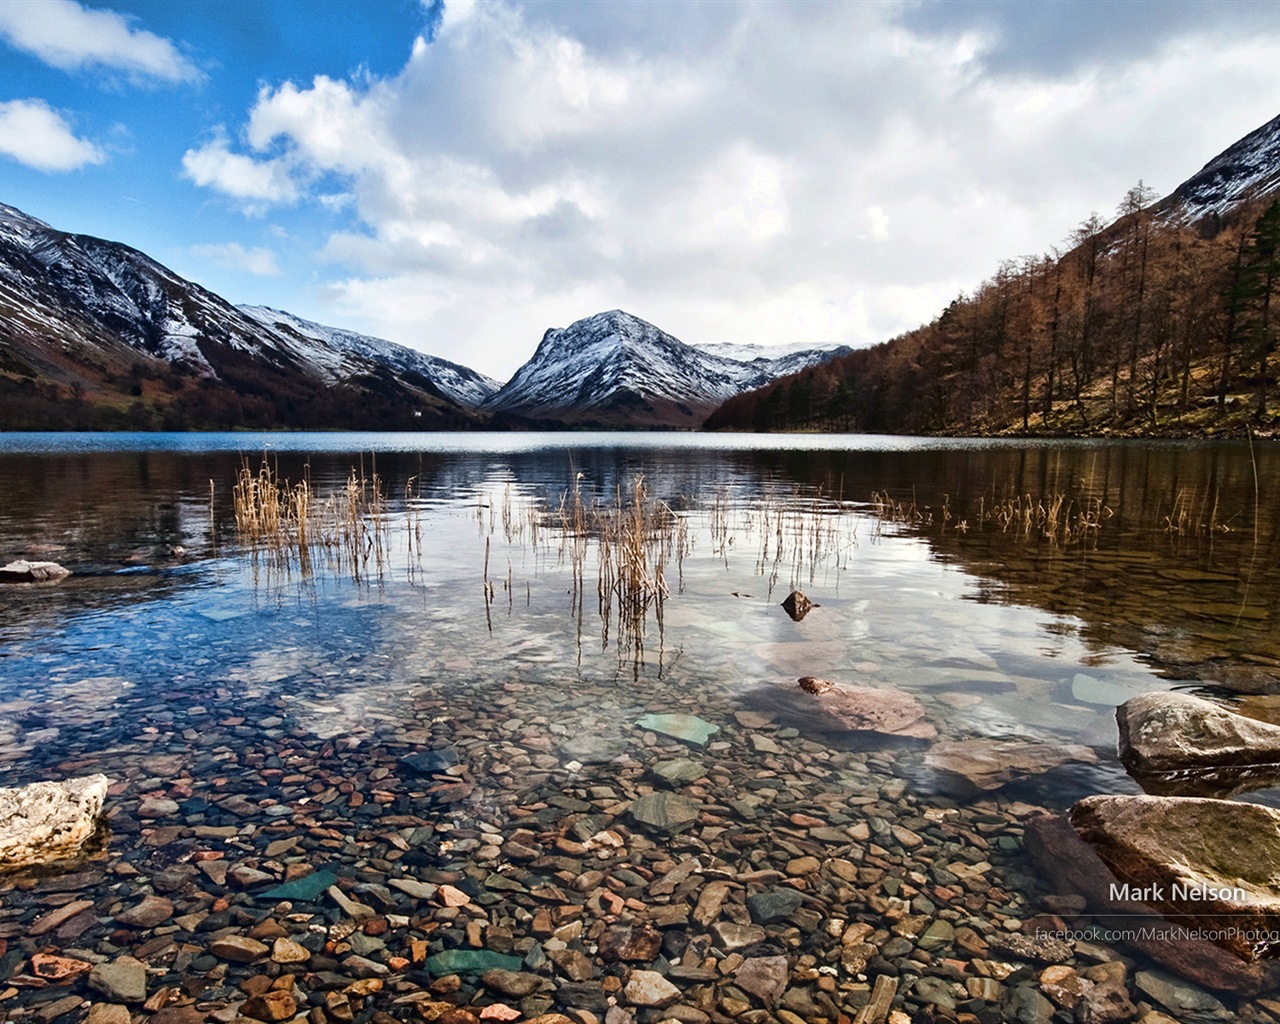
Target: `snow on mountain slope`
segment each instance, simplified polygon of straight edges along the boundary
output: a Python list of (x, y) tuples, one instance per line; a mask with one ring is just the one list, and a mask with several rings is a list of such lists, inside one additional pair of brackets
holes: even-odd
[(1179, 210), (1187, 220), (1194, 221), (1225, 214), (1238, 204), (1249, 199), (1274, 197), (1280, 190), (1280, 115), (1247, 135), (1215, 157), (1159, 204), (1161, 208)]
[(349, 353), (389, 366), (399, 374), (418, 374), (428, 379), (444, 394), (463, 405), (478, 406), (500, 389), (500, 383), (471, 369), (386, 340), (316, 323), (270, 307), (241, 305), (240, 311), (277, 334), (314, 343), (312, 358), (318, 363), (332, 359), (334, 353)]
[(442, 364), (451, 382), (442, 387), (434, 381), (429, 362), (412, 360), (388, 343), (360, 343), (358, 336), (326, 337), (326, 330), (299, 320), (277, 327), (261, 321), (127, 245), (59, 231), (13, 207), (0, 205), (0, 393), (21, 393), (28, 415), (55, 424), (60, 393), (75, 395), (104, 410), (136, 405), (137, 424), (208, 422), (263, 425), (428, 427), (468, 425), (474, 418), (447, 395), (451, 384), (470, 387), (478, 397), (495, 386), (461, 368)]
[(697, 425), (706, 413), (730, 397), (768, 382), (774, 375), (774, 363), (762, 357), (749, 362), (720, 355), (716, 351), (685, 344), (651, 324), (621, 310), (611, 310), (580, 320), (566, 328), (548, 330), (532, 357), (499, 392), (484, 405), (485, 410), (517, 412), (529, 416), (638, 425)]

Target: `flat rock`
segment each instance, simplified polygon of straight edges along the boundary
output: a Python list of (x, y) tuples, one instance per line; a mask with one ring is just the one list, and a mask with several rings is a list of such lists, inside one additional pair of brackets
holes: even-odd
[(677, 713), (649, 714), (637, 721), (637, 726), (669, 737), (700, 746), (705, 745), (711, 736), (720, 731), (720, 727), (693, 715)]
[[(1271, 985), (1269, 974), (1262, 963), (1249, 963), (1200, 937), (1202, 933), (1174, 928), (1147, 904), (1122, 898), (1123, 884), (1100, 857), (1094, 847), (1083, 840), (1064, 814), (1031, 818), (1026, 825), (1025, 846), (1034, 863), (1050, 881), (1057, 892), (1075, 900), (1083, 897), (1100, 928), (1114, 930), (1124, 943), (1177, 974), (1207, 988), (1250, 996)], [(1145, 917), (1151, 928), (1134, 927)]]
[(246, 936), (228, 935), (214, 940), (209, 947), (209, 952), (222, 959), (238, 963), (250, 963), (267, 955), (270, 951), (268, 946), (257, 940)]
[(166, 897), (148, 894), (139, 904), (117, 915), (115, 919), (118, 923), (137, 928), (154, 928), (165, 922), (173, 915), (174, 903)]
[(104, 996), (108, 1001), (116, 1003), (143, 1003), (146, 999), (146, 969), (144, 964), (131, 957), (122, 957), (118, 961), (99, 964), (93, 967), (88, 978), (89, 987)]
[(57, 563), (49, 561), (31, 561), (19, 559), (0, 567), (0, 583), (28, 583), (55, 582), (71, 575), (71, 571)]
[(633, 801), (629, 809), (629, 814), (635, 822), (647, 828), (661, 832), (674, 832), (692, 825), (698, 819), (700, 812), (700, 805), (688, 799), (668, 792), (645, 794)]
[(438, 977), (454, 974), (481, 975), (490, 970), (497, 969), (518, 972), (523, 965), (520, 958), (485, 950), (450, 949), (426, 958), (424, 966), (431, 975)]
[(623, 961), (651, 963), (661, 952), (662, 934), (650, 925), (636, 922), (623, 922), (606, 929), (599, 941), (599, 956), (607, 963)]
[(744, 925), (733, 922), (719, 921), (712, 926), (712, 931), (718, 944), (721, 948), (730, 953), (753, 946), (763, 941), (766, 937), (765, 929), (758, 925)]
[(1012, 782), (1024, 780), (1070, 763), (1096, 764), (1097, 757), (1093, 750), (1082, 745), (978, 740), (941, 741), (929, 749), (924, 758), (925, 765), (934, 772), (940, 791), (962, 797), (998, 789)]
[(1117, 709), (1120, 758), (1126, 766), (1141, 772), (1171, 772), (1194, 768), (1274, 764), (1280, 764), (1280, 727), (1235, 713), (1218, 704), (1190, 694), (1170, 691), (1142, 694), (1127, 701)]
[(1273, 958), (1280, 950), (1280, 812), (1260, 805), (1208, 799), (1149, 796), (1093, 796), (1077, 802), (1068, 814), (1071, 825), (1121, 882), (1129, 885), (1133, 898), (1207, 932), (1221, 933), (1218, 944), (1246, 961)]
[(831, 684), (806, 690), (811, 693), (821, 712), (823, 721), (816, 727), (856, 732), (867, 732), (888, 736), (927, 740), (935, 739), (938, 731), (926, 720), (924, 707), (913, 695), (891, 689)]
[(1138, 971), (1134, 977), (1135, 987), (1175, 1015), (1177, 1020), (1189, 1024), (1213, 1024), (1234, 1020), (1235, 1016), (1217, 999), (1208, 993), (1159, 971)]
[(337, 883), (338, 878), (333, 872), (326, 870), (319, 870), (294, 881), (252, 894), (253, 899), (266, 900), (300, 900), (310, 902), (316, 901), (331, 887)]
[(655, 971), (638, 970), (633, 971), (624, 989), (624, 994), (629, 1004), (635, 1006), (660, 1008), (670, 1006), (680, 998), (680, 990), (663, 976)]
[(804, 897), (798, 890), (787, 888), (772, 888), (748, 897), (747, 904), (752, 920), (758, 924), (767, 924), (790, 917), (802, 905)]
[(758, 998), (768, 1005), (773, 1003), (786, 988), (790, 972), (786, 956), (779, 956), (755, 957), (745, 959), (734, 972), (734, 981), (737, 986)]
[(110, 782), (103, 774), (58, 782), (38, 782), (16, 788), (0, 788), (0, 869), (8, 870), (47, 863), (74, 856), (96, 832)]

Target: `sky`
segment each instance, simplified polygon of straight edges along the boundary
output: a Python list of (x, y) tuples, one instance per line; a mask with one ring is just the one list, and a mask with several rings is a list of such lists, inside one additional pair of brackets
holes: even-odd
[(125, 242), (234, 302), (270, 305), (316, 321), (405, 343), (505, 380), (531, 355), (545, 329), (620, 307), (691, 343), (872, 345), (933, 319), (949, 301), (994, 275), (1001, 260), (1048, 252), (1095, 210), (1107, 218), (1140, 179), (1162, 196), (1243, 135), (1280, 114), (1280, 2), (901, 0), (822, 2), (755, 0), (156, 0), (0, 0), (0, 200), (61, 229)]

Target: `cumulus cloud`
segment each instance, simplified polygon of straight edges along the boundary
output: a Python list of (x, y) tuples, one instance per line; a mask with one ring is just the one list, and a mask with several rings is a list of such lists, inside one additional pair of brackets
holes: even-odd
[[(378, 332), (505, 376), (530, 354), (542, 330), (606, 308), (624, 307), (687, 340), (869, 344), (928, 320), (954, 295), (992, 273), (1000, 259), (1048, 249), (1093, 209), (1110, 209), (1139, 177), (1167, 192), (1223, 146), (1267, 119), (1280, 38), (1274, 30), (1216, 39), (1210, 50), (1193, 44), (1213, 5), (1130, 56), (1095, 47), (1096, 58), (1043, 66), (1013, 57), (1042, 37), (1026, 29), (1020, 38), (995, 15), (1028, 5), (975, 5), (967, 21), (949, 5), (736, 3), (591, 5), (494, 0), (469, 6), (450, 2), (398, 75), (267, 86), (248, 113), (238, 149), (224, 135), (186, 156), (187, 175), (202, 185), (263, 204), (321, 197), (337, 222), (322, 255), (342, 268), (325, 293), (339, 310), (377, 325)], [(1036, 15), (1069, 22), (1079, 4)], [(1224, 108), (1240, 120), (1222, 138)], [(1095, 21), (1117, 5), (1089, 5)], [(1089, 49), (1082, 29), (1077, 56)]]
[(0, 36), (16, 48), (29, 53), (49, 65), (67, 71), (101, 68), (122, 72), (134, 79), (173, 83), (199, 81), (203, 76), (199, 69), (169, 40), (134, 26), (125, 16), (110, 10), (88, 8), (71, 0), (45, 0), (22, 2), (0, 2)]
[(233, 152), (225, 132), (219, 130), (209, 142), (184, 154), (182, 162), (185, 175), (198, 185), (212, 188), (242, 202), (248, 210), (260, 210), (267, 204), (290, 203), (297, 199), (300, 192), (291, 175), (289, 161), (281, 159), (264, 159)]
[(25, 165), (45, 172), (64, 172), (77, 169), (87, 165), (104, 163), (106, 153), (93, 143), (76, 136), (72, 127), (64, 116), (39, 98), (0, 102), (0, 152)]
[(280, 276), (281, 270), (274, 252), (262, 247), (247, 248), (239, 243), (210, 244), (193, 246), (190, 250), (193, 255), (227, 269), (240, 270), (259, 276), (270, 277)]

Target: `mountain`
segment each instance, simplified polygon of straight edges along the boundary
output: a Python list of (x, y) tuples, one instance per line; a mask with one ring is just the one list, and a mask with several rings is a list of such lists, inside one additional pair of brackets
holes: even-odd
[(1275, 354), (1280, 337), (1280, 166), (1280, 116), (1238, 140), (1164, 198), (1152, 204), (1140, 183), (1124, 195), (1111, 222), (1095, 214), (1080, 223), (1063, 251), (1005, 261), (993, 278), (951, 302), (931, 323), (728, 400), (707, 419), (708, 428), (732, 430), (837, 430), (887, 433), (1194, 436), (1227, 435), (1280, 436), (1280, 366)]
[(180, 428), (279, 427), (386, 429), (436, 429), (468, 426), (478, 419), (454, 394), (470, 389), (479, 394), (493, 383), (452, 365), (438, 383), (433, 376), (437, 364), (385, 342), (327, 329), (282, 314), (276, 319), (241, 309), (124, 244), (61, 231), (0, 203), (0, 428)]
[(831, 357), (832, 353), (812, 350), (744, 361), (686, 344), (637, 317), (620, 310), (611, 310), (578, 321), (565, 328), (547, 330), (531, 359), (519, 369), (510, 381), (481, 407), (485, 411), (511, 413), (537, 420), (554, 420), (573, 425), (608, 427), (699, 427), (710, 411), (728, 398), (764, 384), (791, 365), (809, 365)]
[(1280, 115), (1245, 136), (1208, 162), (1201, 170), (1177, 187), (1171, 195), (1157, 204), (1157, 209), (1177, 212), (1190, 223), (1210, 219), (1219, 223), (1243, 202), (1273, 198), (1280, 189)]
[(269, 307), (241, 305), (239, 309), (252, 319), (278, 333), (318, 345), (315, 357), (317, 364), (333, 358), (332, 354), (345, 354), (372, 361), (391, 368), (401, 377), (426, 387), (425, 380), (460, 405), (477, 407), (500, 389), (499, 382), (467, 367), (382, 339), (315, 323)]

